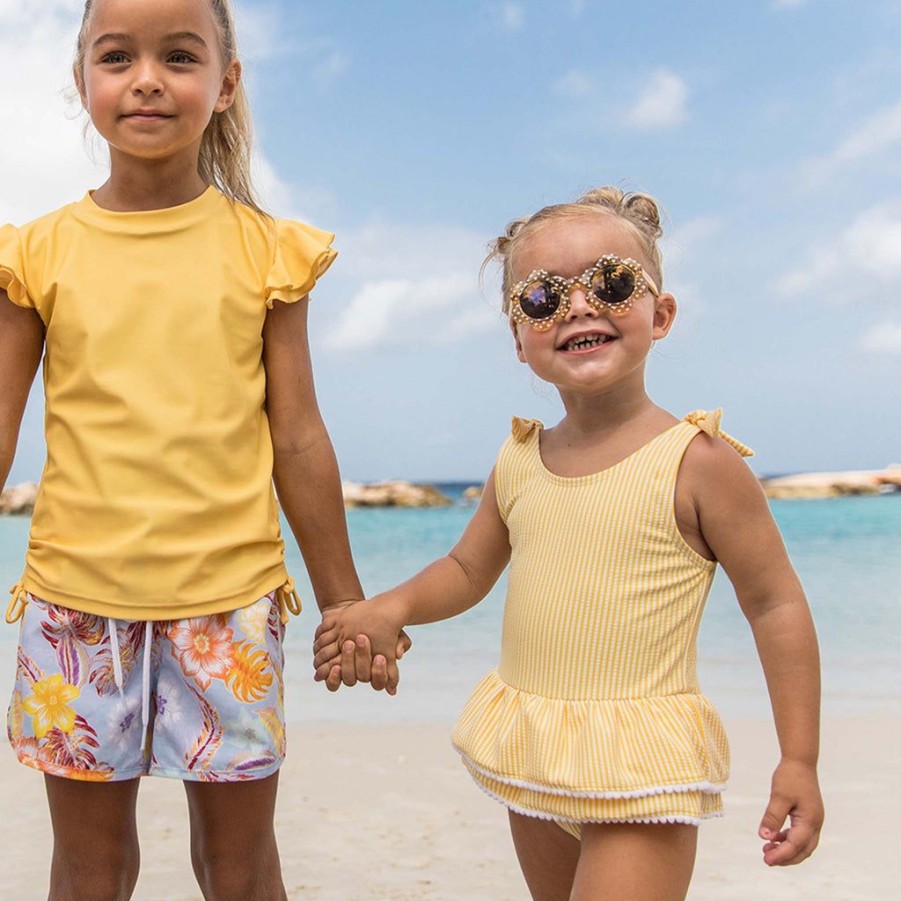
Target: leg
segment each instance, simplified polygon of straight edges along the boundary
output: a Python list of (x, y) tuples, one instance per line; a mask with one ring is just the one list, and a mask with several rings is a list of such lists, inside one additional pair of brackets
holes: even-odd
[(243, 782), (219, 783), (185, 782), (190, 816), (192, 864), (205, 901), (288, 901), (282, 878), (274, 827), (274, 814), (278, 777), (278, 772), (266, 778)]
[(585, 824), (582, 828), (581, 853), (571, 895), (572, 901), (616, 901), (627, 898), (631, 901), (684, 901), (693, 870), (697, 840), (697, 827), (683, 824), (640, 824)]
[(140, 858), (135, 813), (139, 779), (116, 782), (86, 782), (45, 775), (45, 781), (54, 839), (49, 896), (50, 901), (127, 901), (132, 895), (138, 876)]
[(520, 815), (510, 811), (509, 816), (511, 831), (518, 860), (533, 901), (568, 901), (579, 862), (580, 842), (551, 821)]

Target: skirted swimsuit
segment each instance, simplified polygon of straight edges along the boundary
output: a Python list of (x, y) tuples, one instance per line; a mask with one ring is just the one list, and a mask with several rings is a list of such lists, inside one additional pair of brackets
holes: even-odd
[(724, 438), (744, 457), (752, 451), (719, 430), (720, 412), (697, 411), (614, 466), (587, 476), (561, 477), (544, 468), (539, 450), (540, 422), (514, 419), (513, 433), (501, 449), (495, 471), (498, 508), (508, 528), (512, 551), (499, 666), (480, 681), (461, 714), (452, 739), (472, 777), (488, 794), (518, 813), (555, 821), (576, 836), (584, 822), (697, 823), (720, 813), (729, 766), (729, 746), (719, 714), (700, 692), (696, 672), (696, 638), (716, 565), (695, 552), (681, 536), (673, 511), (676, 479), (684, 452), (700, 430)]

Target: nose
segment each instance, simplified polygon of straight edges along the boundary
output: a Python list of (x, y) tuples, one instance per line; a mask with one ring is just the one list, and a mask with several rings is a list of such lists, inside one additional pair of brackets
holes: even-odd
[(134, 76), (132, 84), (133, 93), (149, 96), (161, 94), (163, 90), (163, 82), (156, 64), (150, 60), (140, 61), (134, 70)]
[(570, 292), (570, 306), (566, 316), (567, 320), (574, 318), (586, 316), (594, 318), (599, 315), (599, 311), (588, 302), (585, 288), (580, 285), (575, 285)]

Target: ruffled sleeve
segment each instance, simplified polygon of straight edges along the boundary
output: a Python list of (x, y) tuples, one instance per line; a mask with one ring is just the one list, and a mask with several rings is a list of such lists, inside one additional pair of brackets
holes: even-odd
[(289, 220), (278, 220), (276, 224), (276, 246), (274, 260), (266, 280), (265, 293), (267, 307), (271, 309), (276, 300), (287, 303), (294, 303), (309, 294), (318, 279), (330, 266), (338, 253), (330, 247), (335, 235), (305, 224)]
[(24, 262), (19, 231), (13, 225), (3, 225), (0, 229), (0, 289), (5, 290), (12, 302), (23, 307), (35, 308), (34, 302), (28, 293), (25, 281), (24, 268)]
[(720, 438), (724, 440), (743, 457), (754, 456), (754, 451), (725, 432), (721, 430), (720, 425), (723, 411), (720, 407), (712, 411), (699, 410), (691, 412), (684, 417), (685, 421), (695, 426), (710, 436)]

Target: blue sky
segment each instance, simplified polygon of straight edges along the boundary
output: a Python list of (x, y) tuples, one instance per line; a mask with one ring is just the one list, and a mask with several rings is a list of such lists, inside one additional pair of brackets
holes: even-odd
[[(665, 282), (682, 303), (675, 330), (649, 361), (649, 389), (655, 400), (678, 414), (700, 407), (725, 407), (724, 426), (759, 452), (751, 462), (757, 472), (874, 468), (901, 461), (901, 307), (901, 4), (895, 0), (799, 0), (575, 2), (237, 2), (239, 36), (257, 127), (260, 178), (271, 210), (336, 231), (340, 258), (315, 292), (311, 320), (314, 361), (321, 404), (346, 478), (483, 479), (515, 413), (554, 423), (562, 412), (552, 390), (538, 383), (515, 358), (492, 272), (478, 280), (485, 245), (510, 219), (602, 183), (648, 191), (666, 208)], [(5, 138), (0, 153), (0, 221), (22, 222), (76, 198), (103, 180), (102, 149), (82, 137), (83, 120), (63, 96), (81, 3), (64, 0), (0, 0), (0, 104)], [(11, 482), (38, 477), (41, 463), (40, 403), (34, 402), (27, 413)]]

